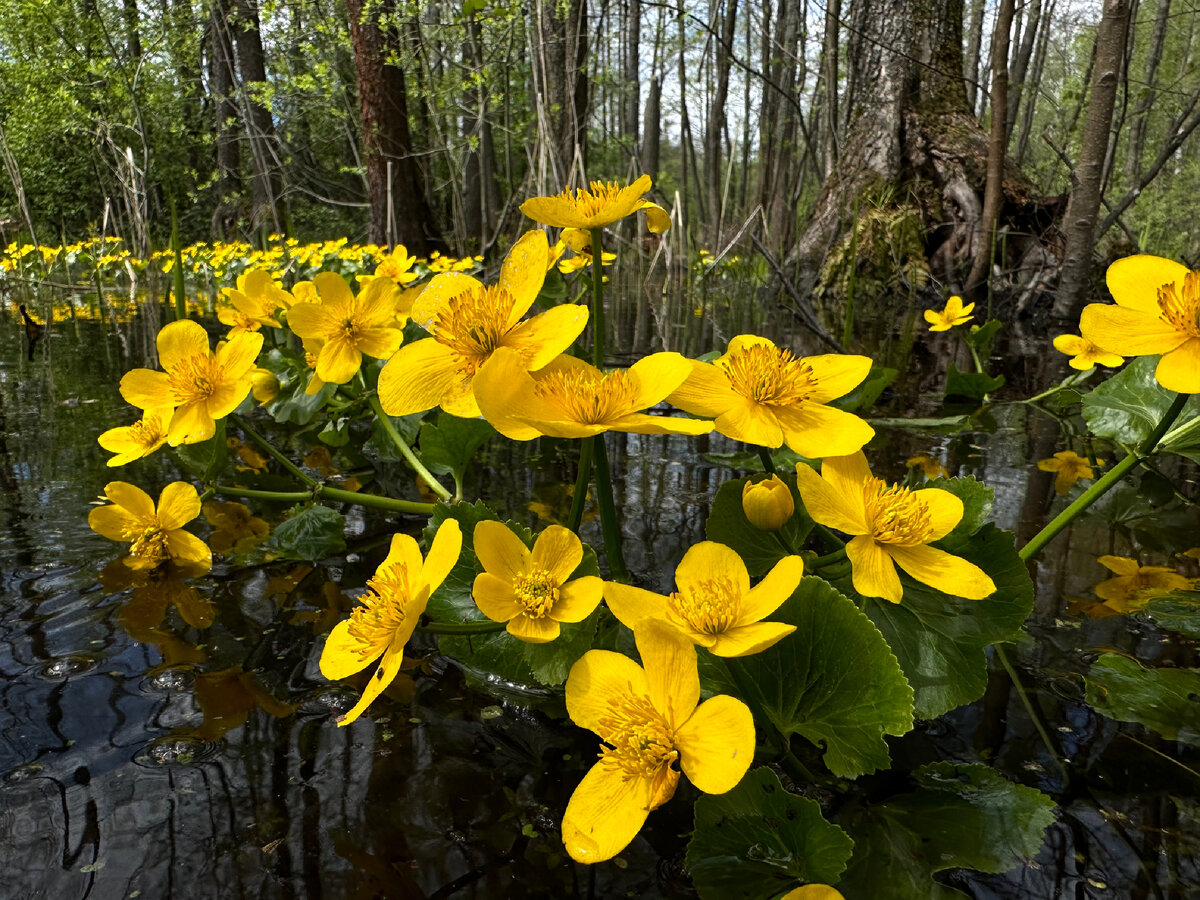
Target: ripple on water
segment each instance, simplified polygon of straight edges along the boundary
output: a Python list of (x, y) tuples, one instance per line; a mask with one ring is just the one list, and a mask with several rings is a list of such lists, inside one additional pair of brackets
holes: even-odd
[(159, 737), (151, 741), (133, 758), (136, 764), (149, 768), (195, 765), (206, 761), (216, 756), (223, 746), (222, 741), (206, 741), (196, 737), (181, 735)]
[(100, 660), (92, 656), (80, 654), (60, 657), (44, 663), (37, 668), (39, 676), (47, 680), (57, 680), (80, 675), (90, 671), (98, 665)]
[(296, 710), (298, 715), (316, 716), (327, 715), (340, 715), (350, 710), (358, 700), (359, 694), (353, 690), (336, 686), (328, 686), (311, 691), (301, 700)]
[(144, 680), (142, 686), (143, 690), (149, 693), (163, 693), (180, 691), (189, 689), (195, 684), (196, 672), (192, 666), (173, 666), (150, 673)]

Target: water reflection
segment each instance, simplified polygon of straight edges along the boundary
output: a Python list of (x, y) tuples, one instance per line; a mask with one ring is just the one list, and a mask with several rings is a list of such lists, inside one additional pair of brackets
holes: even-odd
[[(568, 863), (556, 827), (571, 791), (596, 754), (595, 740), (580, 730), (546, 726), (562, 707), (482, 694), (425, 639), (413, 648), (413, 665), (365, 718), (344, 729), (332, 722), (356, 701), (358, 684), (328, 684), (316, 669), (323, 638), (384, 556), (391, 525), (373, 514), (355, 517), (347, 556), (319, 565), (261, 561), (248, 568), (225, 562), (201, 580), (173, 570), (142, 574), (111, 563), (112, 544), (87, 529), (87, 504), (112, 477), (95, 436), (130, 417), (115, 388), (128, 368), (151, 364), (160, 312), (153, 304), (135, 319), (54, 323), (28, 360), (22, 332), (6, 328), (0, 338), (0, 830), (5, 896), (169, 896), (529, 897), (691, 896), (680, 862), (691, 820), (685, 804), (667, 805), (623, 856), (629, 865), (586, 871)], [(1116, 649), (1159, 664), (1196, 665), (1196, 645), (1129, 617), (1083, 618), (1069, 613), (1069, 597), (1092, 595), (1104, 554), (1163, 560), (1198, 543), (1193, 515), (1176, 516), (1177, 499), (1153, 507), (1138, 493), (1114, 492), (1097, 515), (1075, 526), (1033, 569), (1038, 590), (1030, 632), (1011, 652), (1034, 707), (1072, 771), (1064, 778), (1008, 676), (997, 666), (983, 699), (892, 743), (898, 763), (915, 765), (932, 758), (994, 762), (1013, 780), (1056, 792), (1063, 809), (1037, 858), (1013, 874), (954, 874), (950, 881), (975, 897), (1185, 896), (1198, 877), (1197, 752), (1096, 715), (1083, 702), (1081, 674), (1100, 649)], [(629, 563), (648, 589), (665, 591), (685, 549), (702, 538), (709, 502), (720, 483), (738, 473), (704, 456), (739, 449), (724, 439), (613, 434), (609, 444)], [(1016, 403), (992, 410), (993, 430), (957, 434), (881, 427), (870, 457), (881, 478), (903, 480), (912, 457), (924, 455), (995, 487), (994, 519), (1026, 540), (1062, 505), (1049, 474), (1029, 464), (1064, 448), (1058, 421)], [(696, 354), (747, 330), (791, 331), (783, 313), (715, 296), (660, 295), (622, 292), (609, 343), (629, 355), (665, 348)], [(576, 472), (567, 444), (543, 439), (525, 446), (496, 440), (467, 488), (488, 496), (501, 513), (533, 526), (565, 516)], [(910, 351), (894, 336), (891, 363), (902, 369), (887, 414), (928, 416), (935, 411), (947, 361), (963, 351), (949, 340), (919, 341)], [(1065, 373), (1065, 359), (1047, 356), (1043, 335), (1016, 335), (1004, 350), (1012, 395), (1028, 396)], [(252, 554), (263, 532), (254, 515), (223, 506), (205, 512), (227, 554)], [(131, 479), (160, 485), (181, 477), (166, 453), (133, 463)], [(1162, 474), (1184, 495), (1195, 496), (1194, 469), (1168, 460)], [(582, 537), (599, 548), (600, 524), (590, 519)]]

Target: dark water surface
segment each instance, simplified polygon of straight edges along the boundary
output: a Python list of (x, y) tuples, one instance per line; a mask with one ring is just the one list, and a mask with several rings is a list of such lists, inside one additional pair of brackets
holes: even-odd
[[(423, 521), (347, 512), (349, 552), (312, 566), (280, 561), (235, 571), (221, 564), (189, 589), (164, 579), (132, 587), (100, 574), (120, 550), (87, 527), (88, 505), (110, 480), (132, 480), (152, 493), (179, 475), (165, 451), (123, 469), (107, 469), (96, 435), (135, 418), (116, 390), (123, 372), (147, 363), (161, 314), (152, 305), (147, 315), (120, 326), (68, 321), (54, 324), (29, 361), (13, 309), (0, 310), (0, 892), (3, 898), (328, 897), (340, 898), (693, 897), (681, 860), (692, 818), (686, 801), (659, 809), (618, 863), (586, 869), (568, 861), (556, 833), (568, 796), (597, 753), (595, 737), (564, 722), (561, 694), (493, 684), (486, 693), (420, 636), (410, 655), (417, 662), (356, 724), (338, 729), (333, 717), (354, 703), (359, 682), (329, 684), (316, 668), (324, 637), (383, 557), (392, 530), (420, 531)], [(1196, 751), (1098, 716), (1084, 704), (1082, 672), (1101, 650), (1119, 650), (1160, 664), (1196, 665), (1195, 646), (1133, 617), (1091, 619), (1066, 615), (1067, 601), (1108, 576), (1094, 561), (1104, 552), (1155, 557), (1200, 543), (1194, 518), (1173, 524), (1132, 508), (1090, 518), (1054, 543), (1033, 571), (1039, 594), (1027, 637), (1015, 651), (1020, 675), (1071, 766), (1070, 780), (1060, 775), (1009, 677), (998, 668), (984, 698), (890, 743), (899, 771), (933, 759), (992, 762), (1014, 780), (1054, 793), (1062, 808), (1036, 859), (1003, 876), (951, 872), (948, 881), (976, 898), (1190, 897), (1198, 894), (1200, 760)], [(709, 500), (722, 481), (741, 474), (705, 461), (701, 454), (738, 449), (719, 437), (695, 439), (610, 435), (629, 566), (648, 587), (665, 589), (684, 549), (702, 539)], [(1049, 475), (1030, 464), (1067, 446), (1055, 420), (1020, 404), (995, 407), (993, 429), (951, 436), (884, 428), (869, 452), (877, 474), (899, 480), (908, 456), (924, 453), (945, 459), (952, 474), (972, 474), (996, 488), (995, 521), (1027, 540), (1057, 508)], [(496, 440), (468, 486), (507, 514), (535, 525), (530, 498), (558, 504), (574, 466), (553, 442), (522, 446)], [(751, 326), (784, 343), (787, 317), (716, 317), (711, 306), (680, 310), (675, 324), (628, 316), (615, 346), (699, 352)], [(911, 347), (900, 337), (885, 351), (903, 370), (888, 415), (930, 414), (957, 344), (952, 337), (919, 336)], [(1029, 397), (1067, 373), (1044, 331), (1010, 341), (1004, 397)], [(1193, 475), (1166, 461), (1163, 475), (1184, 494), (1195, 497)], [(879, 790), (904, 789), (899, 775), (879, 778)], [(592, 522), (583, 538), (599, 548), (599, 526)], [(256, 515), (280, 515), (252, 502)]]

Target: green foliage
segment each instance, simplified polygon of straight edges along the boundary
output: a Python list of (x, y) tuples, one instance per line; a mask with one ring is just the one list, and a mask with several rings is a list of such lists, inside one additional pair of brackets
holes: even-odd
[(896, 900), (948, 899), (964, 895), (934, 882), (933, 874), (953, 868), (970, 868), (989, 873), (1007, 872), (1038, 852), (1046, 828), (1054, 821), (1052, 800), (1037, 790), (1011, 783), (988, 766), (932, 763), (913, 773), (919, 789), (877, 806), (857, 806), (837, 818), (854, 840), (854, 854), (839, 886), (847, 897), (887, 897)]
[(442, 414), (436, 424), (426, 421), (421, 424), (419, 443), (421, 460), (436, 474), (451, 474), (460, 487), (466, 469), (477, 450), (496, 433), (495, 429), (483, 419), (464, 419)]
[(987, 395), (996, 391), (1004, 385), (1006, 379), (1001, 375), (993, 377), (984, 373), (974, 372), (960, 372), (954, 364), (950, 363), (948, 368), (945, 395), (947, 399), (955, 398), (982, 401)]
[(890, 760), (884, 734), (901, 735), (912, 729), (912, 690), (882, 635), (855, 605), (822, 579), (806, 576), (792, 596), (769, 620), (795, 625), (797, 630), (772, 647), (754, 655), (726, 661), (735, 686), (756, 715), (765, 718), (784, 738), (796, 733), (824, 748), (824, 762), (836, 776), (853, 777), (888, 767)]
[(872, 366), (867, 378), (849, 393), (833, 401), (830, 405), (848, 412), (865, 413), (873, 407), (883, 392), (895, 379), (899, 373), (896, 369), (880, 366)]
[(781, 478), (791, 491), (796, 511), (779, 532), (766, 532), (752, 525), (746, 517), (742, 504), (742, 492), (746, 483), (755, 477), (751, 476), (725, 482), (719, 488), (706, 523), (706, 538), (732, 547), (744, 561), (752, 578), (764, 575), (781, 559), (794, 552), (788, 548), (799, 548), (813, 528), (813, 523), (805, 511), (797, 491), (794, 474), (782, 474)]
[(264, 546), (265, 552), (286, 559), (316, 561), (345, 550), (345, 519), (341, 514), (330, 508), (319, 504), (295, 506), (287, 519), (275, 526), (269, 539)]
[(836, 884), (852, 853), (853, 843), (842, 829), (825, 821), (816, 801), (786, 792), (773, 770), (764, 767), (751, 770), (733, 790), (721, 795), (703, 795), (695, 803), (695, 832), (687, 850), (687, 866), (702, 900), (753, 900), (777, 896), (804, 883)]
[[(1136, 446), (1148, 438), (1169, 408), (1176, 395), (1160, 386), (1154, 376), (1158, 357), (1143, 357), (1130, 362), (1123, 370), (1100, 384), (1083, 398), (1083, 416), (1092, 434), (1130, 446)], [(1160, 448), (1200, 462), (1200, 427), (1185, 431), (1181, 428), (1192, 420), (1200, 426), (1200, 398), (1192, 397), (1178, 419), (1180, 426), (1175, 431), (1176, 436), (1161, 443)]]
[(1098, 713), (1120, 721), (1141, 724), (1169, 739), (1200, 747), (1200, 705), (1195, 701), (1200, 694), (1200, 669), (1143, 668), (1137, 661), (1115, 653), (1109, 653), (1101, 656), (1088, 670), (1086, 700)]
[(991, 514), (995, 494), (991, 487), (971, 476), (933, 479), (920, 487), (945, 490), (955, 495), (963, 502), (964, 510), (963, 517), (947, 538), (969, 537), (982, 527)]
[(1176, 591), (1166, 596), (1151, 598), (1141, 612), (1158, 627), (1194, 639), (1200, 639), (1200, 591)]

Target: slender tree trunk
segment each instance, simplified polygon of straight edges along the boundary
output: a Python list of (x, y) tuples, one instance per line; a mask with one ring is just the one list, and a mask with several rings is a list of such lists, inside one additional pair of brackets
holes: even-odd
[(1126, 181), (1131, 184), (1136, 182), (1141, 172), (1147, 129), (1148, 114), (1153, 105), (1156, 95), (1157, 73), (1162, 57), (1171, 4), (1169, 0), (1159, 0), (1145, 68), (1145, 86), (1132, 118), (1126, 164)]
[(212, 217), (211, 230), (214, 235), (227, 241), (234, 237), (242, 217), (241, 202), (242, 189), (239, 133), (240, 127), (239, 107), (236, 100), (235, 67), (230, 22), (231, 0), (212, 0), (210, 21), (211, 49), (209, 60), (212, 104), (215, 120), (217, 180), (216, 187), (217, 200)]
[(982, 48), (982, 40), (986, 0), (971, 0), (969, 11), (969, 20), (967, 24), (967, 44), (964, 56), (964, 74), (966, 82), (966, 93), (968, 106), (972, 111), (977, 111), (979, 93), (978, 88)]
[(1035, 111), (1037, 106), (1037, 87), (1041, 82), (1050, 38), (1052, 30), (1048, 23), (1053, 23), (1056, 0), (1050, 0), (1043, 20), (1048, 26), (1042, 28), (1038, 38), (1033, 63), (1033, 69), (1029, 82), (1033, 89), (1032, 93), (1023, 108), (1017, 146), (1016, 158), (1018, 165), (1023, 164), (1028, 149)]
[(642, 170), (657, 182), (660, 156), (660, 140), (661, 130), (660, 115), (662, 84), (662, 76), (657, 73), (652, 76), (648, 86), (642, 135), (641, 156)]
[(841, 4), (840, 0), (827, 0), (824, 27), (822, 55), (822, 72), (824, 111), (824, 125), (822, 147), (823, 152), (824, 172), (831, 172), (837, 166), (838, 150), (838, 99), (839, 77), (839, 47)]
[(709, 244), (715, 248), (719, 245), (722, 219), (724, 214), (723, 189), (722, 140), (726, 125), (726, 108), (732, 60), (731, 55), (736, 26), (737, 0), (724, 0), (725, 8), (721, 23), (720, 38), (715, 47), (715, 82), (706, 125), (704, 140), (704, 158)]
[(139, 13), (136, 0), (122, 0), (123, 4), (122, 8), (126, 31), (128, 54), (135, 67), (141, 59), (142, 53), (139, 25)]
[(1078, 159), (1072, 176), (1073, 186), (1064, 222), (1065, 240), (1062, 271), (1054, 305), (1055, 315), (1066, 316), (1078, 309), (1090, 287), (1093, 256), (1093, 238), (1100, 204), (1104, 162), (1107, 155), (1115, 100), (1123, 62), (1130, 15), (1130, 0), (1105, 0), (1101, 22), (1097, 31), (1095, 60), (1090, 97), (1083, 127)]
[(538, 117), (539, 191), (557, 191), (571, 184), (576, 159), (583, 164), (582, 178), (586, 178), (587, 139), (586, 128), (589, 95), (587, 69), (587, 0), (566, 0), (561, 4), (553, 0), (535, 0), (530, 19), (534, 93)]
[[(1042, 0), (1031, 0), (1025, 24), (1017, 50), (1008, 87), (1007, 110), (1007, 126), (1006, 133), (1011, 136), (1015, 128), (1019, 107), (1025, 93), (1029, 70), (1041, 22)], [(1027, 104), (1031, 106), (1036, 103), (1036, 86), (1027, 97)]]
[(394, 26), (382, 27), (380, 15), (390, 13), (391, 9), (377, 7), (364, 19), (364, 0), (347, 0), (352, 41), (355, 49), (356, 77), (361, 112), (363, 152), (367, 173), (368, 197), (370, 205), (369, 239), (377, 244), (400, 243), (413, 253), (424, 255), (440, 246), (440, 236), (422, 186), (409, 131), (405, 70), (394, 64), (401, 46), (401, 39)]
[(641, 0), (627, 0), (625, 35), (624, 88), (622, 95), (622, 121), (621, 134), (635, 156), (639, 140), (641, 64), (640, 54)]
[(251, 155), (253, 206), (251, 213), (251, 227), (257, 230), (264, 225), (282, 233), (284, 219), (281, 202), (282, 184), (278, 146), (271, 112), (261, 98), (260, 92), (268, 88), (258, 9), (256, 0), (233, 0), (235, 17), (232, 29), (235, 39), (249, 148)]

